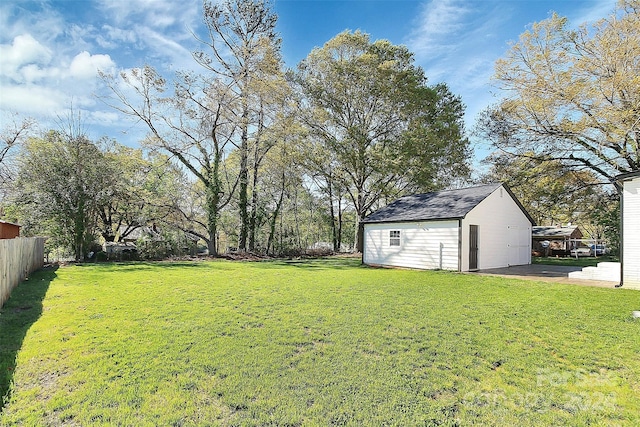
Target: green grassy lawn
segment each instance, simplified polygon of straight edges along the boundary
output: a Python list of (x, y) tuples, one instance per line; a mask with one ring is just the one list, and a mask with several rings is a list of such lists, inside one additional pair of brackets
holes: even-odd
[(241, 426), (416, 425), (513, 425), (640, 425), (640, 321), (631, 319), (631, 310), (640, 310), (640, 291), (542, 283), (456, 273), (377, 269), (359, 266), (357, 260), (332, 259), (295, 262), (218, 262), (81, 265), (41, 271), (19, 286), (0, 313), (0, 364), (3, 392), (11, 381), (11, 391), (0, 418), (0, 425), (106, 425), (140, 426), (235, 425)]
[(535, 264), (552, 265), (585, 267), (590, 266), (596, 266), (600, 262), (619, 262), (619, 258), (614, 256), (604, 255), (606, 256), (592, 257), (577, 257), (579, 258), (571, 257), (532, 257), (532, 263)]

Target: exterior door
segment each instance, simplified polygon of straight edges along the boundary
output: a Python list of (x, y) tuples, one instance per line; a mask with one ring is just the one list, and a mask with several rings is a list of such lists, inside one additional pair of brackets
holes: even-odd
[(508, 235), (507, 249), (508, 255), (508, 266), (517, 265), (524, 265), (530, 263), (531, 251), (531, 232), (529, 227), (513, 226), (508, 226), (507, 236)]
[(470, 225), (469, 232), (469, 270), (478, 270), (478, 225)]

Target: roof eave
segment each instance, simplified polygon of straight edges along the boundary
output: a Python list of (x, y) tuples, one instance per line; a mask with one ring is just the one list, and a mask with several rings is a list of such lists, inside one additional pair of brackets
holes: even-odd
[(511, 197), (527, 218), (530, 222), (532, 226), (535, 226), (536, 224), (535, 220), (531, 216), (518, 199), (506, 183), (501, 183), (502, 187), (506, 190)]
[(630, 180), (635, 178), (640, 177), (640, 170), (636, 170), (631, 172), (625, 173), (615, 176), (613, 180), (619, 182)]
[(391, 220), (369, 221), (365, 220), (361, 221), (361, 224), (380, 224), (403, 223), (408, 223), (425, 222), (440, 221), (459, 220), (465, 218), (462, 216), (458, 216), (456, 217), (430, 218), (415, 219), (395, 220)]

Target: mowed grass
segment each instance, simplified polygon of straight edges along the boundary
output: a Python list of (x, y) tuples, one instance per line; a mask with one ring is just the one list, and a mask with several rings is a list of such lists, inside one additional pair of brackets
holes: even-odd
[(607, 255), (604, 256), (592, 257), (532, 257), (532, 263), (535, 264), (551, 265), (566, 266), (575, 266), (579, 267), (596, 266), (601, 262), (619, 262), (619, 257)]
[(360, 266), (358, 260), (333, 259), (295, 262), (213, 262), (85, 265), (41, 271), (19, 286), (0, 314), (0, 365), (13, 385), (0, 419), (1, 425), (110, 425), (137, 426), (236, 425), (240, 426), (417, 425), (629, 425), (640, 425), (640, 321), (632, 320), (631, 311), (640, 309), (640, 291), (594, 288), (440, 272), (375, 269)]

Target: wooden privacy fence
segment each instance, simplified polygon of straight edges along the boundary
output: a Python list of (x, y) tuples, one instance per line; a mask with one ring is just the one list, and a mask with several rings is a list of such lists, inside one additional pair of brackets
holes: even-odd
[(32, 272), (42, 267), (44, 262), (44, 238), (26, 238), (0, 239), (0, 308), (9, 297), (12, 290)]

